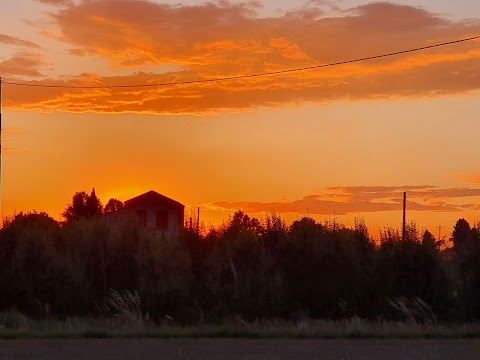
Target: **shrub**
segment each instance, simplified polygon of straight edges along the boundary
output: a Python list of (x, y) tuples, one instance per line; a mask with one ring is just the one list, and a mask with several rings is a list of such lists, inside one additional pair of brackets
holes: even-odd
[(28, 325), (28, 321), (27, 317), (20, 313), (16, 311), (9, 311), (5, 312), (0, 312), (0, 325), (1, 329), (8, 330), (20, 330), (24, 331), (28, 330), (29, 326)]

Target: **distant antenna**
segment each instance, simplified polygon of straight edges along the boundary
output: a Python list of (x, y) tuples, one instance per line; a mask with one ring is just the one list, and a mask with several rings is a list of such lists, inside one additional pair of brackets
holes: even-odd
[(402, 240), (405, 241), (406, 239), (406, 192), (404, 192), (403, 195), (403, 215), (402, 232)]

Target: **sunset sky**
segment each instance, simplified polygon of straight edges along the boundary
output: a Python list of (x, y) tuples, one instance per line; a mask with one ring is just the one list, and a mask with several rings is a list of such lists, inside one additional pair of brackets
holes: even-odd
[[(464, 217), (472, 223), (480, 218), (480, 40), (370, 61), (274, 76), (197, 84), (140, 88), (102, 89), (74, 89), (25, 87), (3, 84), (2, 216), (35, 209), (58, 218), (75, 191), (95, 189), (104, 204), (113, 196), (123, 201), (152, 189), (189, 206), (200, 206), (202, 220), (217, 226), (238, 208), (260, 219), (273, 210), (289, 222), (307, 214), (320, 221), (334, 217), (350, 226), (356, 216), (362, 215), (374, 236), (383, 225), (400, 226), (402, 191), (408, 191), (408, 218), (437, 235), (439, 225), (446, 236), (458, 218)], [(0, 6), (0, 75), (4, 82), (43, 85), (94, 86), (149, 84), (221, 78), (313, 66), (381, 54), (480, 35), (480, 7), (477, 0), (424, 0), (377, 2), (361, 0), (259, 1), (73, 0), (2, 0)]]

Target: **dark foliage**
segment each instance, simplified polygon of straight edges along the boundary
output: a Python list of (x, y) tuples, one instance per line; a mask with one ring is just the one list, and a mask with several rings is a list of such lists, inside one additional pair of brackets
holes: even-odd
[(103, 209), (103, 213), (105, 214), (109, 214), (117, 212), (123, 210), (124, 206), (123, 202), (120, 201), (120, 200), (112, 198), (112, 199), (109, 200)]
[[(155, 320), (174, 319), (181, 322), (216, 321), (237, 316), (250, 320), (265, 318), (298, 319), (302, 317), (339, 319), (350, 317), (401, 319), (405, 314), (397, 311), (400, 303), (397, 299), (407, 299), (412, 304), (428, 304), (439, 320), (468, 320), (480, 318), (480, 227), (472, 227), (463, 219), (458, 221), (452, 232), (453, 248), (446, 248), (429, 231), (419, 235), (413, 223), (408, 226), (405, 241), (397, 230), (386, 228), (378, 244), (369, 237), (366, 226), (360, 218), (352, 229), (337, 223), (321, 224), (310, 218), (302, 218), (288, 226), (277, 215), (269, 215), (261, 222), (239, 211), (224, 225), (201, 234), (191, 229), (183, 230), (178, 236), (168, 237), (142, 226), (135, 217), (113, 222), (100, 214), (101, 206), (93, 191), (89, 196), (85, 193), (76, 193), (66, 211), (66, 223), (60, 224), (44, 213), (21, 213), (4, 221), (0, 239), (0, 310), (16, 309), (31, 316), (43, 317), (50, 316), (94, 315), (110, 289), (136, 291), (141, 299), (142, 311)], [(119, 210), (114, 203), (110, 208), (105, 213)]]
[(75, 193), (72, 199), (72, 203), (68, 205), (62, 215), (67, 222), (77, 221), (81, 219), (90, 219), (102, 215), (103, 207), (100, 201), (97, 197), (94, 188), (89, 196), (85, 191)]

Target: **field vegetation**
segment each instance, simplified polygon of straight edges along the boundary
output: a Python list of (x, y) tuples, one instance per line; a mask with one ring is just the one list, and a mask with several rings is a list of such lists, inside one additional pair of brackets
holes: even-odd
[[(480, 325), (475, 325), (480, 317), (480, 227), (460, 218), (452, 229), (451, 246), (426, 231), (420, 234), (414, 223), (408, 224), (405, 239), (397, 229), (384, 228), (379, 243), (373, 240), (361, 218), (352, 229), (333, 221), (321, 223), (305, 216), (288, 226), (278, 215), (270, 214), (260, 221), (238, 210), (223, 226), (197, 231), (195, 226), (188, 226), (177, 236), (170, 236), (143, 227), (135, 217), (112, 223), (95, 197), (77, 192), (65, 213), (65, 222), (58, 222), (45, 213), (19, 213), (5, 220), (0, 235), (0, 336), (92, 336), (149, 336), (172, 337), (186, 336), (301, 337), (476, 337), (480, 335)], [(114, 203), (107, 212), (121, 211), (121, 204)], [(78, 212), (78, 204), (91, 207), (91, 211)]]

